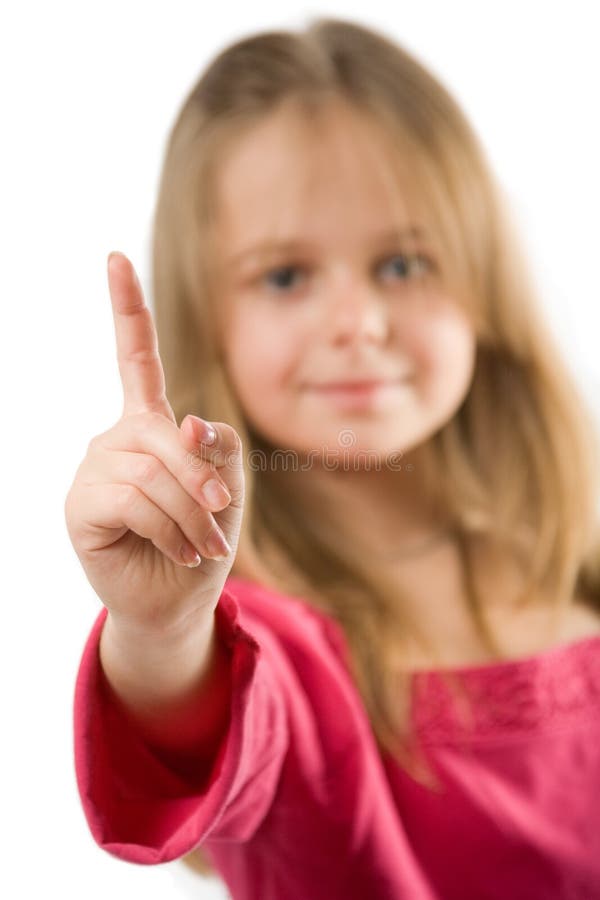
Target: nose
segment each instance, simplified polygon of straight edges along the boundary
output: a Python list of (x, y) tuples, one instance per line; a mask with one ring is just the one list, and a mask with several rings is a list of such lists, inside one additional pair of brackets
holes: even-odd
[(389, 311), (385, 301), (372, 286), (366, 284), (358, 278), (345, 278), (336, 285), (331, 285), (329, 303), (325, 304), (326, 328), (332, 342), (338, 344), (360, 342), (384, 342), (389, 334)]

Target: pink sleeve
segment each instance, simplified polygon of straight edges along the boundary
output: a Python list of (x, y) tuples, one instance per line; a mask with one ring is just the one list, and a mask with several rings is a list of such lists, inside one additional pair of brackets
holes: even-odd
[(236, 598), (224, 587), (214, 614), (218, 636), (230, 650), (230, 716), (224, 736), (200, 760), (194, 777), (168, 766), (135, 732), (116, 705), (110, 702), (98, 653), (99, 641), (107, 610), (101, 610), (85, 645), (76, 680), (74, 700), (74, 759), (77, 784), (84, 812), (94, 840), (110, 854), (139, 864), (155, 864), (177, 859), (211, 837), (244, 842), (253, 835), (271, 806), (288, 745), (289, 733), (284, 700), (271, 667), (265, 663), (259, 642), (238, 623), (239, 608)]

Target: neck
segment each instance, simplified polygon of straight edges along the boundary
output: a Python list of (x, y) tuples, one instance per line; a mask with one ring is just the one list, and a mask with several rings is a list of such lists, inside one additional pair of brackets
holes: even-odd
[(429, 501), (419, 479), (420, 468), (413, 453), (399, 472), (388, 468), (349, 470), (310, 467), (292, 473), (292, 489), (300, 504), (306, 504), (307, 509), (318, 509), (328, 528), (332, 527), (347, 540), (356, 544), (360, 551), (384, 562), (420, 555), (452, 537), (449, 523)]

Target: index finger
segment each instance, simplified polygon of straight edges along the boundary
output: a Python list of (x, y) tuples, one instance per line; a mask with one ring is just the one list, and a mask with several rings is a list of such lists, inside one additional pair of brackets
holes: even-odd
[(107, 268), (115, 331), (118, 364), (123, 388), (124, 401), (123, 416), (150, 411), (162, 413), (176, 424), (176, 419), (166, 397), (166, 387), (164, 373), (158, 350), (158, 340), (151, 313), (145, 302), (140, 283), (132, 264), (126, 256), (119, 252), (111, 252), (108, 258)]

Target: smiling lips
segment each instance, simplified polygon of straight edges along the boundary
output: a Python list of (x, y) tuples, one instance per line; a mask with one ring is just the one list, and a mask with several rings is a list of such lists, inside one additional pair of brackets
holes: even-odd
[(394, 379), (374, 379), (358, 381), (331, 382), (311, 386), (317, 390), (339, 390), (366, 389), (375, 387), (386, 384), (397, 383), (403, 380), (401, 377)]
[(309, 388), (316, 393), (328, 399), (346, 407), (371, 405), (374, 401), (388, 395), (407, 381), (407, 376), (400, 378), (357, 381), (337, 382), (310, 385)]
[(371, 378), (358, 381), (330, 381), (319, 384), (314, 384), (308, 385), (312, 390), (319, 391), (361, 391), (370, 390), (387, 385), (399, 384), (407, 379), (407, 375), (394, 378)]

